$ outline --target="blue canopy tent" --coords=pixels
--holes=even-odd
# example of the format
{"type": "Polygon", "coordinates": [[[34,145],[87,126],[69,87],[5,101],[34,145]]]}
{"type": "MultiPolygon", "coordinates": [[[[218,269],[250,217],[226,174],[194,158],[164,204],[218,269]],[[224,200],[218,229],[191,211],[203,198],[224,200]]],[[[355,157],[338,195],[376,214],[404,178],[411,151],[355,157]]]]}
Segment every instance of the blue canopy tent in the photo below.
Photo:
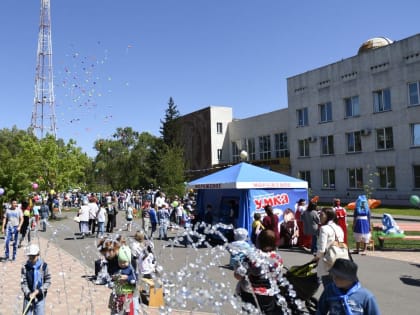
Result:
{"type": "Polygon", "coordinates": [[[275,213],[277,213],[282,221],[282,215],[285,209],[290,208],[294,211],[294,205],[301,198],[308,200],[308,183],[303,180],[289,176],[247,163],[242,162],[204,177],[192,181],[187,184],[187,189],[194,189],[198,191],[197,198],[197,206],[198,214],[202,219],[207,205],[212,205],[213,211],[213,221],[227,224],[232,223],[236,227],[242,227],[251,231],[254,212],[258,212],[264,215],[264,206],[268,204],[272,206],[275,213]],[[236,203],[238,208],[232,218],[231,204],[232,200],[236,203]]]}

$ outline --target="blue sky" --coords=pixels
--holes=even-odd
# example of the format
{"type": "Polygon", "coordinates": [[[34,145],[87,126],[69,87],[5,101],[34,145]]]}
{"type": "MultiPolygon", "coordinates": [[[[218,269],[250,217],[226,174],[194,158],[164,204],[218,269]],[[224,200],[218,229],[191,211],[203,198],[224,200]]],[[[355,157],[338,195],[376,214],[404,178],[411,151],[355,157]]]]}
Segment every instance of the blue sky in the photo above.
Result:
{"type": "MultiPolygon", "coordinates": [[[[51,0],[52,37],[55,95],[58,136],[67,141],[72,138],[91,156],[96,155],[92,145],[97,138],[109,138],[117,128],[129,126],[140,132],[146,131],[158,136],[160,124],[171,95],[182,115],[211,105],[233,107],[234,118],[244,118],[287,107],[287,93],[286,78],[355,55],[362,42],[375,36],[386,36],[396,41],[419,33],[420,2],[416,0],[394,1],[372,0],[335,1],[253,0],[51,0]]],[[[0,23],[3,33],[0,54],[0,79],[1,103],[0,128],[10,128],[14,125],[25,130],[30,124],[33,103],[40,6],[40,0],[2,0],[0,23]]]]}

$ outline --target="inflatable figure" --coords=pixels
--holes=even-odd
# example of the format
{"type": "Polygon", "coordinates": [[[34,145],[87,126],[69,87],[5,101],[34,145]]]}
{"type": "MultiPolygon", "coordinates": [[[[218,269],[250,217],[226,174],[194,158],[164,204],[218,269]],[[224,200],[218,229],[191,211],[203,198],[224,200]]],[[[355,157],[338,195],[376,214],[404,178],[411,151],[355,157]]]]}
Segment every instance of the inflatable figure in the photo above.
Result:
{"type": "Polygon", "coordinates": [[[384,213],[382,219],[383,228],[383,232],[386,234],[402,234],[405,232],[404,231],[399,229],[399,227],[396,222],[390,214],[384,213]]]}

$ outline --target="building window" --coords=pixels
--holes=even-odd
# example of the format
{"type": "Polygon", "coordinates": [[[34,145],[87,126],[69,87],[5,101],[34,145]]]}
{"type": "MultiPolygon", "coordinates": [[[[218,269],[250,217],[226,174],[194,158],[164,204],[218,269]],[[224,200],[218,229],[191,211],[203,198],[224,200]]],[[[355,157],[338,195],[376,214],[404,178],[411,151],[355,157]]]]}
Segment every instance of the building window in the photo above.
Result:
{"type": "Polygon", "coordinates": [[[391,96],[390,89],[388,88],[386,89],[375,91],[373,93],[373,101],[374,111],[375,113],[392,110],[391,109],[391,96]]]}
{"type": "Polygon", "coordinates": [[[287,133],[277,133],[279,134],[275,134],[275,157],[278,158],[289,157],[290,155],[288,148],[287,135],[287,133]]]}
{"type": "Polygon", "coordinates": [[[296,111],[297,113],[297,126],[299,127],[308,126],[308,108],[304,108],[296,111]]]}
{"type": "Polygon", "coordinates": [[[330,136],[326,136],[320,137],[321,149],[321,155],[330,155],[334,154],[334,139],[333,135],[328,135],[330,136]]]}
{"type": "Polygon", "coordinates": [[[218,149],[217,152],[217,157],[220,162],[222,159],[222,149],[218,149]]]}
{"type": "Polygon", "coordinates": [[[331,169],[327,169],[329,170],[322,170],[322,188],[325,189],[335,189],[335,170],[331,169]]]}
{"type": "Polygon", "coordinates": [[[348,182],[349,188],[354,189],[362,189],[363,187],[363,169],[361,168],[355,168],[353,169],[348,169],[348,182]]]}
{"type": "Polygon", "coordinates": [[[385,127],[387,128],[376,129],[377,141],[377,149],[380,150],[386,150],[393,149],[393,132],[392,127],[385,127]]]}
{"type": "Polygon", "coordinates": [[[411,125],[412,133],[412,145],[415,146],[420,146],[420,124],[413,124],[411,125]]]}
{"type": "Polygon", "coordinates": [[[270,135],[266,135],[264,136],[260,136],[259,139],[259,159],[262,160],[266,160],[271,159],[271,142],[270,135]]]}
{"type": "Polygon", "coordinates": [[[240,161],[240,141],[232,141],[232,160],[235,164],[236,163],[240,161]]]}
{"type": "Polygon", "coordinates": [[[309,147],[309,141],[307,139],[303,139],[298,141],[299,153],[299,157],[308,157],[310,156],[309,147]]]}
{"type": "Polygon", "coordinates": [[[411,106],[420,104],[420,81],[416,81],[418,82],[409,83],[408,86],[408,91],[409,105],[411,106]]]}
{"type": "Polygon", "coordinates": [[[395,178],[395,168],[391,166],[389,167],[379,167],[377,168],[379,176],[379,187],[382,189],[393,189],[396,187],[395,178]]]}
{"type": "Polygon", "coordinates": [[[356,131],[354,132],[348,133],[346,134],[347,140],[347,153],[351,153],[360,152],[362,151],[361,140],[361,133],[360,131],[356,131]]]}
{"type": "Polygon", "coordinates": [[[419,189],[420,187],[420,165],[415,165],[413,166],[414,180],[414,188],[419,189]]]}
{"type": "Polygon", "coordinates": [[[223,132],[223,126],[222,122],[217,122],[216,126],[217,132],[217,134],[222,134],[223,132]]]}
{"type": "Polygon", "coordinates": [[[319,105],[320,115],[320,121],[321,123],[328,122],[332,121],[332,106],[331,102],[327,102],[327,103],[319,105]]]}
{"type": "Polygon", "coordinates": [[[299,178],[308,182],[308,187],[311,187],[311,175],[310,171],[299,171],[298,174],[298,178],[299,178]]]}
{"type": "Polygon", "coordinates": [[[256,152],[255,139],[253,138],[244,138],[242,141],[242,149],[248,152],[248,158],[250,161],[255,160],[256,160],[256,152]]]}
{"type": "Polygon", "coordinates": [[[358,116],[360,115],[359,96],[352,96],[354,97],[345,98],[344,100],[345,104],[345,108],[346,118],[351,117],[358,116]]]}

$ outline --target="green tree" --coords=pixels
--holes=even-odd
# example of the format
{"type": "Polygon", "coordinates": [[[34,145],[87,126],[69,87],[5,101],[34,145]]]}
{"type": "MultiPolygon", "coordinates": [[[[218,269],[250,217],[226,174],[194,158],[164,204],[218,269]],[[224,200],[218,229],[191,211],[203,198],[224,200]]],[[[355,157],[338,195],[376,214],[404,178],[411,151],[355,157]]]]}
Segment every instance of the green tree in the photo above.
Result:
{"type": "Polygon", "coordinates": [[[165,115],[164,120],[160,120],[161,124],[160,131],[163,141],[167,146],[178,146],[177,139],[178,139],[177,135],[179,132],[179,128],[175,122],[175,121],[180,115],[176,104],[171,96],[168,102],[168,107],[165,111],[165,115]]]}
{"type": "Polygon", "coordinates": [[[74,140],[70,140],[67,144],[61,139],[56,140],[53,136],[48,135],[39,141],[32,133],[14,128],[12,130],[4,129],[0,131],[0,155],[2,162],[0,166],[0,186],[6,189],[7,198],[13,197],[20,198],[28,196],[32,191],[32,183],[36,182],[39,186],[39,190],[49,191],[51,189],[58,191],[66,190],[71,186],[82,186],[86,181],[86,168],[90,166],[91,160],[77,147],[74,140]]]}
{"type": "Polygon", "coordinates": [[[183,196],[185,192],[185,175],[184,177],[185,170],[183,154],[183,150],[179,147],[171,146],[165,146],[159,162],[160,166],[158,174],[158,180],[163,191],[169,196],[175,196],[173,195],[183,196]]]}

